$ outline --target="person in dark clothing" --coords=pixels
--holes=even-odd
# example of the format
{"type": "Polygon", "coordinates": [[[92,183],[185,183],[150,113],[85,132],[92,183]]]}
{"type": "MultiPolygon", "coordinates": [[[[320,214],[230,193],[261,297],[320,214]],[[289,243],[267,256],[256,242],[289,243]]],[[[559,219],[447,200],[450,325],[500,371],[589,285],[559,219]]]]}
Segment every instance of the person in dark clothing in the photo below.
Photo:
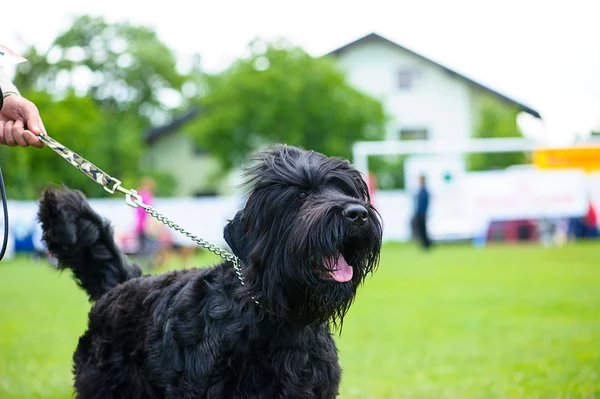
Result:
{"type": "Polygon", "coordinates": [[[414,227],[416,235],[424,249],[429,249],[432,244],[427,231],[427,216],[429,205],[429,198],[430,196],[425,183],[425,176],[420,176],[419,179],[420,188],[416,196],[416,201],[415,214],[413,219],[414,223],[414,227]]]}

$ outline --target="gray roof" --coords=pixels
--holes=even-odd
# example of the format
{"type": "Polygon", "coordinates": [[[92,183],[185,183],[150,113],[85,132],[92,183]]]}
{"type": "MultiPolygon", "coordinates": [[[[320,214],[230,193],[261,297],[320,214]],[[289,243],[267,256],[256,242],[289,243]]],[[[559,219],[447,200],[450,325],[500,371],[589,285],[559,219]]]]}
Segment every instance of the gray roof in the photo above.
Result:
{"type": "Polygon", "coordinates": [[[201,114],[201,109],[198,107],[193,107],[184,114],[174,118],[173,120],[163,125],[149,129],[143,135],[145,143],[150,145],[160,138],[170,133],[178,130],[178,129],[189,121],[195,118],[201,114]]]}

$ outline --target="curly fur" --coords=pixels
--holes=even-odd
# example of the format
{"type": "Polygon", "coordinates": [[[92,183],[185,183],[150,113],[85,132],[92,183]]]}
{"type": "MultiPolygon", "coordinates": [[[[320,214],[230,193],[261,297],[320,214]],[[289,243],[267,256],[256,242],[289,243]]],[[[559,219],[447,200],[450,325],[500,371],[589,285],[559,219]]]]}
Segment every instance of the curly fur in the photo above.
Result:
{"type": "Polygon", "coordinates": [[[250,189],[246,205],[225,227],[224,237],[234,253],[241,259],[245,285],[238,280],[231,263],[225,262],[210,268],[175,271],[156,276],[141,276],[140,268],[128,262],[115,245],[110,225],[93,211],[81,193],[67,189],[47,189],[42,196],[39,213],[45,242],[62,269],[71,269],[78,283],[95,303],[89,314],[88,329],[80,339],[74,355],[75,392],[78,399],[235,398],[333,398],[337,396],[341,375],[337,352],[330,327],[340,326],[359,286],[378,264],[382,230],[379,216],[371,204],[366,185],[359,173],[344,160],[279,144],[252,157],[254,165],[247,169],[247,183],[250,189]],[[333,280],[333,259],[342,255],[354,272],[348,282],[333,280]],[[365,224],[352,223],[346,212],[349,206],[360,206],[367,211],[365,224]]]}

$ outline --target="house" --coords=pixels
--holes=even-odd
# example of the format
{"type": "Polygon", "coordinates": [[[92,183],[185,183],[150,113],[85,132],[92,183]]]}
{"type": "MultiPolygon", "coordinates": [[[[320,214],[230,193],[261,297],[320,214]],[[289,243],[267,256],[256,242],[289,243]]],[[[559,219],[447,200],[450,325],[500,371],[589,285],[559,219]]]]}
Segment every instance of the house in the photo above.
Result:
{"type": "MultiPolygon", "coordinates": [[[[345,71],[351,84],[382,102],[390,118],[386,131],[386,138],[394,140],[412,140],[416,139],[437,140],[457,140],[471,137],[478,123],[479,111],[486,100],[494,101],[501,106],[515,107],[540,119],[539,113],[527,106],[505,96],[379,35],[372,33],[339,48],[325,55],[336,59],[345,71]]],[[[188,121],[196,117],[201,117],[201,110],[195,109],[165,125],[148,131],[145,136],[149,149],[143,160],[145,166],[169,173],[177,179],[176,196],[193,196],[215,193],[224,194],[231,185],[227,179],[217,180],[210,178],[219,171],[217,162],[205,151],[199,149],[188,135],[182,133],[188,121]]]]}
{"type": "Polygon", "coordinates": [[[205,149],[199,147],[190,135],[184,134],[188,122],[201,115],[201,109],[193,108],[184,114],[175,118],[167,124],[150,129],[144,135],[144,139],[147,149],[142,156],[141,162],[144,168],[151,170],[156,170],[171,175],[175,180],[175,190],[172,194],[177,197],[183,197],[213,195],[219,193],[220,184],[212,179],[220,171],[218,163],[205,149]]]}
{"type": "Polygon", "coordinates": [[[386,133],[386,139],[393,140],[457,140],[471,138],[479,122],[480,109],[485,100],[494,101],[501,106],[512,106],[537,118],[541,118],[538,112],[527,106],[491,89],[377,34],[371,33],[332,51],[328,55],[336,58],[342,68],[346,71],[349,81],[357,88],[381,101],[390,117],[386,133]]]}

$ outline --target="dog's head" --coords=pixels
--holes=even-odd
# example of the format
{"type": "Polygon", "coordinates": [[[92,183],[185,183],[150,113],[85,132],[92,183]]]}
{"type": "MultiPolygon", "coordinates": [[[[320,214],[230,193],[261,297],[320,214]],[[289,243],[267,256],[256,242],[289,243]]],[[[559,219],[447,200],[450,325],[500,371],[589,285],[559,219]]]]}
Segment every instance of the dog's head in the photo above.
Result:
{"type": "Polygon", "coordinates": [[[256,163],[246,170],[246,184],[251,187],[246,204],[225,229],[225,237],[234,252],[244,262],[242,266],[248,289],[263,306],[277,316],[294,323],[309,324],[327,322],[340,323],[352,302],[358,286],[378,265],[382,234],[381,218],[371,204],[367,186],[359,172],[343,159],[327,157],[319,153],[285,145],[276,145],[250,158],[256,163]]]}

